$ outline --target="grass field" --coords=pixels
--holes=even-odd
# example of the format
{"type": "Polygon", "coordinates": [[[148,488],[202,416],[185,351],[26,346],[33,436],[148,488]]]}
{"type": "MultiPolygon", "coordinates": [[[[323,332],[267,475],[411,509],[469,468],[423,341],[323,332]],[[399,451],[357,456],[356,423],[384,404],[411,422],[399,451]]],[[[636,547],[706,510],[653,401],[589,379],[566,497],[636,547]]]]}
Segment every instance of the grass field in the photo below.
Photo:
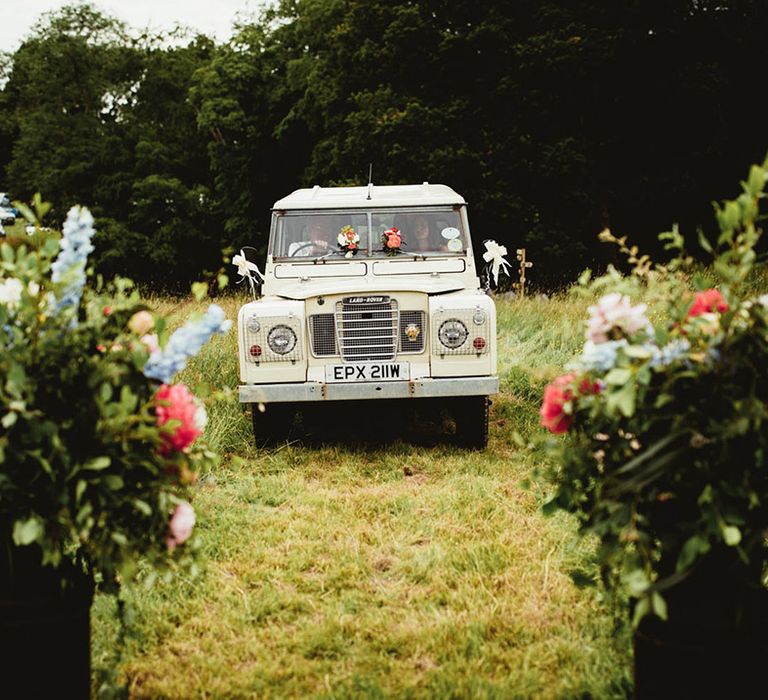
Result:
{"type": "MultiPolygon", "coordinates": [[[[375,698],[525,698],[624,697],[631,692],[630,634],[623,616],[613,613],[596,591],[576,589],[568,572],[588,566],[591,543],[577,539],[574,524],[565,514],[546,519],[539,511],[546,494],[544,485],[523,486],[542,454],[517,445],[537,431],[539,398],[544,385],[580,347],[586,304],[557,297],[499,302],[499,372],[502,387],[492,406],[490,444],[484,453],[465,452],[438,440],[419,444],[391,440],[381,444],[286,445],[274,450],[255,449],[248,415],[232,396],[209,408],[208,443],[223,456],[221,467],[199,479],[194,502],[206,568],[200,579],[125,590],[133,616],[119,672],[134,698],[235,698],[258,697],[375,698]]],[[[212,342],[185,373],[188,380],[204,379],[219,386],[237,386],[235,331],[212,342]]],[[[93,661],[95,678],[115,664],[115,600],[97,595],[93,616],[93,661]]],[[[155,299],[154,309],[181,318],[199,306],[194,303],[155,299]]],[[[235,318],[241,297],[223,300],[229,318],[235,318]]],[[[363,420],[361,413],[336,419],[363,420]]]]}

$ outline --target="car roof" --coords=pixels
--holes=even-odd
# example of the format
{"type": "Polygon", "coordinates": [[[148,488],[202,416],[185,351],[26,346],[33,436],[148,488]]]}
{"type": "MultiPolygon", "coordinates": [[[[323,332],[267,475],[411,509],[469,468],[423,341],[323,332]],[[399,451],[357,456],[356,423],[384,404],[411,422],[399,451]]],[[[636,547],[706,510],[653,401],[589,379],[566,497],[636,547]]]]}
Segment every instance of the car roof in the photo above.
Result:
{"type": "Polygon", "coordinates": [[[447,185],[424,183],[417,185],[393,185],[381,186],[371,185],[359,187],[321,187],[317,185],[312,188],[300,189],[275,202],[273,210],[293,210],[355,208],[367,209],[377,207],[455,205],[466,205],[464,198],[447,185]]]}

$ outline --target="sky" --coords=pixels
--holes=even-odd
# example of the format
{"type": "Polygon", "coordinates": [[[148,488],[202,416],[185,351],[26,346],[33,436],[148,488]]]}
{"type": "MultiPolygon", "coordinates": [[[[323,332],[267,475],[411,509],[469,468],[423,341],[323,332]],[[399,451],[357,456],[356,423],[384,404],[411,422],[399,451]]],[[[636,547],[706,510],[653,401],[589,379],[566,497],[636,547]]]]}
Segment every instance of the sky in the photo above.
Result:
{"type": "MultiPolygon", "coordinates": [[[[178,23],[188,26],[222,42],[230,37],[232,21],[238,13],[252,14],[265,4],[265,0],[90,0],[92,4],[105,14],[116,17],[136,29],[148,27],[154,30],[170,30],[178,23]]],[[[69,4],[76,4],[77,0],[0,0],[0,51],[15,51],[42,14],[69,4]]]]}

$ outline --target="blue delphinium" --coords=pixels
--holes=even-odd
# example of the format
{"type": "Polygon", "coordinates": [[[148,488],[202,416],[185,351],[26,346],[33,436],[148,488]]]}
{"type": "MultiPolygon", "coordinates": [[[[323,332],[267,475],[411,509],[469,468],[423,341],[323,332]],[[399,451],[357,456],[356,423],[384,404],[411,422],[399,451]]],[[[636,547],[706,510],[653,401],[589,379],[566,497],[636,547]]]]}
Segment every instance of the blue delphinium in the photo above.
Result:
{"type": "Polygon", "coordinates": [[[231,321],[225,319],[224,311],[217,304],[211,304],[201,319],[189,322],[172,334],[164,348],[152,354],[145,365],[143,371],[148,378],[156,379],[164,383],[170,383],[175,375],[184,369],[188,358],[195,356],[206,342],[216,333],[225,334],[232,325],[231,321]]]}
{"type": "Polygon", "coordinates": [[[51,266],[52,274],[51,280],[55,283],[63,283],[65,287],[57,293],[56,306],[56,311],[60,311],[66,308],[78,308],[86,280],[85,269],[88,256],[94,249],[91,240],[95,232],[93,226],[94,220],[88,209],[84,207],[74,206],[69,210],[63,228],[59,254],[51,266]]]}
{"type": "Polygon", "coordinates": [[[676,339],[671,341],[666,345],[661,348],[654,348],[651,359],[649,363],[651,367],[663,367],[671,364],[685,355],[690,349],[690,344],[688,340],[684,339],[676,339]]]}
{"type": "Polygon", "coordinates": [[[605,372],[615,367],[619,349],[628,346],[628,342],[625,338],[613,341],[609,341],[601,343],[595,343],[588,340],[585,344],[581,356],[574,364],[577,369],[594,372],[605,372]]]}

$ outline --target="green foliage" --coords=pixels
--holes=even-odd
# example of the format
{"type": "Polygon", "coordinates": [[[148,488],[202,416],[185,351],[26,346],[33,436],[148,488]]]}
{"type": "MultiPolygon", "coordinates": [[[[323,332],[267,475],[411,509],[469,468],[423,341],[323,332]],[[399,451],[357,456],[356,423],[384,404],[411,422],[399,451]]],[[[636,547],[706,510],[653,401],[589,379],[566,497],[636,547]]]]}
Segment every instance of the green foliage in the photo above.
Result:
{"type": "Polygon", "coordinates": [[[271,4],[257,18],[242,22],[232,40],[220,46],[200,35],[169,46],[165,37],[133,36],[120,22],[82,3],[46,15],[16,53],[0,61],[0,162],[4,189],[25,200],[39,187],[49,194],[60,218],[65,202],[80,201],[125,228],[127,244],[99,250],[97,263],[102,274],[128,271],[137,282],[180,288],[199,275],[222,246],[265,248],[271,204],[300,185],[364,184],[371,163],[374,183],[445,182],[470,201],[477,239],[493,238],[511,249],[524,245],[537,264],[532,282],[562,288],[587,264],[602,268],[619,260],[595,243],[594,232],[608,226],[642,244],[656,257],[665,253],[652,235],[675,214],[686,229],[707,223],[706,203],[735,177],[740,167],[762,151],[760,110],[733,111],[753,87],[748,69],[762,54],[768,18],[761,0],[725,2],[717,7],[680,0],[665,3],[504,0],[482,8],[467,0],[339,2],[332,0],[293,0],[271,4]],[[41,144],[51,148],[47,158],[41,158],[41,144]]]}
{"type": "MultiPolygon", "coordinates": [[[[176,548],[168,544],[170,520],[201,468],[210,469],[216,458],[202,445],[192,445],[183,451],[173,440],[184,422],[176,419],[159,421],[158,383],[142,374],[150,353],[148,333],[155,322],[130,281],[121,277],[83,290],[86,251],[77,262],[64,263],[65,255],[79,249],[71,235],[63,246],[59,234],[38,227],[36,234],[13,246],[5,241],[0,246],[0,334],[3,350],[0,360],[0,547],[2,551],[0,586],[4,592],[23,592],[25,571],[14,569],[15,550],[34,549],[44,565],[58,568],[65,580],[72,570],[99,580],[104,590],[112,590],[133,577],[139,558],[151,566],[194,569],[193,546],[176,548]]],[[[39,221],[47,207],[37,198],[35,217],[39,221]]],[[[162,319],[157,319],[156,330],[162,333],[162,319]]]]}
{"type": "Polygon", "coordinates": [[[754,249],[761,234],[756,224],[768,176],[768,162],[752,168],[739,198],[714,206],[721,232],[716,244],[702,243],[714,256],[713,269],[720,289],[706,289],[710,281],[692,268],[679,232],[664,236],[681,254],[670,266],[655,266],[606,232],[603,238],[620,245],[634,266],[634,274],[626,279],[613,270],[592,281],[584,279],[587,295],[611,292],[591,308],[587,343],[569,375],[555,381],[545,392],[542,419],[551,432],[568,432],[566,439],[553,440],[550,446],[557,459],[548,474],[557,486],[552,503],[577,515],[582,532],[599,536],[599,558],[605,582],[611,587],[620,587],[639,600],[635,610],[636,620],[649,612],[666,618],[665,594],[693,571],[710,551],[732,550],[745,564],[746,586],[759,586],[762,567],[767,558],[764,537],[768,521],[768,460],[768,381],[765,370],[768,360],[768,293],[757,298],[748,282],[755,260],[754,249]],[[645,305],[631,307],[627,294],[645,299],[650,306],[647,318],[645,305]]]}

